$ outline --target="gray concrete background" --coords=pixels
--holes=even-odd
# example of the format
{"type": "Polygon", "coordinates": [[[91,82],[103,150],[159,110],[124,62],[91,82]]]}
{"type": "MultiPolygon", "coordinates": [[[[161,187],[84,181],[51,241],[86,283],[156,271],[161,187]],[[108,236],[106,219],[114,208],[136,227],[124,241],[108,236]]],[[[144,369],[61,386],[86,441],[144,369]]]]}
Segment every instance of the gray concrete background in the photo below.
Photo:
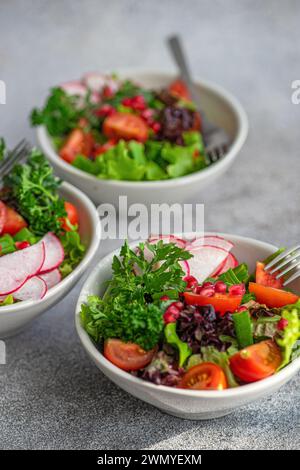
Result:
{"type": "MultiPolygon", "coordinates": [[[[300,1],[265,1],[127,0],[93,1],[0,0],[0,79],[7,83],[7,105],[0,105],[0,135],[5,135],[11,145],[24,136],[35,140],[26,120],[31,107],[41,103],[50,85],[81,76],[83,71],[135,67],[173,69],[163,42],[165,35],[175,31],[182,34],[193,63],[193,73],[221,84],[237,95],[244,105],[250,119],[250,136],[234,167],[212,187],[199,194],[198,201],[205,201],[206,228],[251,236],[280,245],[291,245],[299,241],[299,129],[300,107],[291,103],[291,81],[300,79],[299,42],[300,1]]],[[[73,324],[74,307],[81,282],[63,301],[40,318],[22,334],[7,342],[7,366],[0,366],[0,448],[117,449],[299,449],[299,376],[273,396],[218,420],[201,422],[185,421],[168,416],[128,395],[107,380],[90,362],[79,344],[73,324]]],[[[118,242],[103,243],[99,251],[99,258],[116,246],[118,242]]]]}

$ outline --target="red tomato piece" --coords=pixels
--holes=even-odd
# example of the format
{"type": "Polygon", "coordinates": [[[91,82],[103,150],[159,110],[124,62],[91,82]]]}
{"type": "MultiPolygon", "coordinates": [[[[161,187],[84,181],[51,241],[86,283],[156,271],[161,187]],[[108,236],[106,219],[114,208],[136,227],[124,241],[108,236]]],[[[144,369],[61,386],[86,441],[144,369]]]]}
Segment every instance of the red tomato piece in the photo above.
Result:
{"type": "Polygon", "coordinates": [[[277,345],[273,340],[266,340],[247,347],[233,355],[230,359],[230,366],[234,375],[241,380],[246,383],[258,381],[274,374],[280,365],[282,360],[280,348],[277,345]]]}
{"type": "Polygon", "coordinates": [[[2,229],[2,234],[7,234],[14,235],[20,231],[20,230],[28,225],[24,218],[18,213],[13,209],[7,206],[6,207],[6,214],[3,228],[2,229]]]}
{"type": "Polygon", "coordinates": [[[6,216],[6,206],[1,200],[0,203],[0,234],[1,236],[4,227],[6,216]]]}
{"type": "Polygon", "coordinates": [[[125,343],[118,339],[109,339],[105,341],[104,348],[104,356],[111,362],[118,367],[126,371],[131,371],[138,370],[143,368],[150,363],[157,349],[153,349],[149,351],[144,351],[141,347],[134,343],[125,343]]]}
{"type": "Polygon", "coordinates": [[[270,308],[282,307],[286,305],[295,303],[299,298],[297,295],[290,292],[279,289],[273,287],[269,287],[261,285],[257,283],[249,282],[249,292],[255,294],[257,302],[265,305],[270,308]]]}
{"type": "Polygon", "coordinates": [[[187,87],[184,81],[180,79],[177,79],[170,84],[168,89],[169,93],[180,99],[181,98],[187,101],[191,101],[191,96],[187,87]]]}
{"type": "Polygon", "coordinates": [[[122,139],[129,140],[133,139],[142,142],[146,141],[148,137],[148,128],[143,119],[140,117],[133,114],[117,112],[112,115],[105,118],[103,125],[103,131],[106,136],[110,139],[122,139]]]}
{"type": "Polygon", "coordinates": [[[80,154],[88,157],[91,154],[94,143],[93,137],[91,133],[85,133],[83,129],[79,128],[75,128],[70,134],[67,139],[65,143],[59,152],[62,159],[71,164],[78,154],[80,154]]]}
{"type": "Polygon", "coordinates": [[[200,306],[211,305],[214,307],[215,311],[223,315],[227,312],[235,312],[241,304],[242,299],[242,295],[235,295],[216,293],[212,296],[207,296],[190,292],[185,292],[184,295],[187,304],[200,306]]]}
{"type": "Polygon", "coordinates": [[[223,390],[228,388],[227,380],[223,369],[219,366],[213,363],[208,362],[204,362],[189,369],[184,375],[179,384],[179,388],[183,388],[197,390],[223,390]]]}
{"type": "Polygon", "coordinates": [[[265,266],[263,262],[257,262],[256,265],[256,275],[255,277],[256,283],[264,286],[276,288],[281,289],[283,286],[283,282],[284,282],[282,278],[276,280],[276,276],[279,272],[278,271],[273,274],[270,274],[264,270],[265,266]]]}
{"type": "Polygon", "coordinates": [[[71,226],[77,225],[78,227],[79,222],[79,218],[77,209],[74,205],[69,202],[65,201],[65,209],[67,213],[67,217],[62,221],[62,227],[65,231],[69,231],[73,228],[71,226]]]}

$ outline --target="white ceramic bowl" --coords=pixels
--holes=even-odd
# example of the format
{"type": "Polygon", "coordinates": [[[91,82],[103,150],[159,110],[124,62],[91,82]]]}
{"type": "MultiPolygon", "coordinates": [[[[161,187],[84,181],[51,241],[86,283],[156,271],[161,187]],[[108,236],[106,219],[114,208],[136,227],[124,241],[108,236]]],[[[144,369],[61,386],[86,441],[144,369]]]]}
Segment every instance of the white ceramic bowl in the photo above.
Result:
{"type": "MultiPolygon", "coordinates": [[[[139,202],[148,205],[152,203],[168,203],[181,202],[192,199],[202,189],[211,183],[228,169],[242,148],[248,133],[248,121],[244,110],[236,98],[220,87],[209,82],[197,81],[196,84],[202,100],[202,107],[210,120],[226,130],[232,139],[232,144],[229,151],[222,160],[201,171],[183,177],[162,181],[144,182],[101,180],[72,166],[61,159],[55,150],[43,125],[37,129],[37,136],[39,144],[60,177],[84,191],[96,204],[107,203],[118,205],[118,197],[125,194],[128,198],[128,204],[139,202]]],[[[119,75],[124,78],[130,78],[149,88],[160,88],[169,84],[176,76],[167,73],[139,72],[133,70],[119,75]]]]}
{"type": "Polygon", "coordinates": [[[79,214],[80,233],[83,243],[87,248],[83,259],[70,275],[69,275],[58,284],[49,290],[43,299],[36,301],[29,300],[16,303],[12,305],[0,307],[0,338],[11,336],[19,332],[29,323],[42,313],[51,307],[66,295],[80,278],[86,270],[96,254],[99,244],[101,236],[101,228],[98,214],[94,205],[85,194],[68,183],[63,182],[59,190],[61,196],[72,203],[76,206],[79,214]]]}
{"type": "MultiPolygon", "coordinates": [[[[114,254],[118,254],[119,249],[104,258],[93,271],[84,285],[79,298],[76,309],[76,326],[79,337],[84,348],[92,360],[101,371],[117,385],[134,396],[155,406],[165,412],[178,417],[197,420],[220,417],[229,413],[241,406],[264,397],[274,392],[293,377],[300,368],[300,357],[278,373],[262,381],[223,391],[196,391],[179,389],[156,385],[135,377],[113,365],[100,353],[80,323],[79,313],[81,304],[86,301],[88,295],[95,294],[102,294],[105,281],[111,278],[111,263],[114,254]]],[[[252,239],[225,234],[219,234],[235,243],[233,252],[240,262],[246,262],[249,266],[250,270],[254,270],[256,260],[263,259],[276,250],[275,246],[252,239]]],[[[300,279],[293,287],[296,292],[300,292],[300,279]]]]}

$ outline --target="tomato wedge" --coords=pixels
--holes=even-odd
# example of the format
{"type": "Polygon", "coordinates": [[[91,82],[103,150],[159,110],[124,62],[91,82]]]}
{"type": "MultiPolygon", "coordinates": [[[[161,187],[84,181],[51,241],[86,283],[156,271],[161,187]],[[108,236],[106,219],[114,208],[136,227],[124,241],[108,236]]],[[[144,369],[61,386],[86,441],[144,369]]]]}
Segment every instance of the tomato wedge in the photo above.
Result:
{"type": "Polygon", "coordinates": [[[76,226],[79,222],[79,218],[77,209],[74,205],[69,202],[66,201],[64,205],[65,205],[65,209],[67,213],[67,217],[62,221],[62,228],[66,231],[70,231],[72,230],[72,226],[76,226]]]}
{"type": "Polygon", "coordinates": [[[96,157],[104,153],[115,146],[117,142],[115,139],[111,139],[104,143],[105,144],[95,146],[93,153],[93,156],[96,157]]]}
{"type": "Polygon", "coordinates": [[[4,225],[2,229],[2,234],[7,234],[14,235],[18,232],[23,228],[27,226],[27,223],[23,217],[13,209],[7,206],[6,207],[6,213],[5,218],[4,225]]]}
{"type": "Polygon", "coordinates": [[[128,140],[133,139],[142,142],[146,141],[148,137],[148,128],[147,126],[141,117],[132,114],[126,113],[117,112],[112,115],[105,118],[103,125],[103,131],[105,135],[109,138],[123,139],[128,140]]]}
{"type": "Polygon", "coordinates": [[[281,289],[283,286],[283,278],[277,279],[276,278],[277,273],[278,275],[278,271],[273,274],[270,274],[264,270],[265,266],[263,262],[257,262],[256,265],[256,273],[255,277],[256,283],[264,286],[276,288],[281,289]]]}
{"type": "Polygon", "coordinates": [[[232,371],[235,376],[244,382],[248,383],[260,380],[274,374],[280,365],[282,360],[280,348],[277,345],[273,340],[266,340],[247,347],[235,354],[230,359],[230,366],[232,371]]]}
{"type": "Polygon", "coordinates": [[[282,307],[286,305],[295,303],[299,298],[296,294],[286,291],[272,287],[268,287],[261,285],[257,283],[249,282],[249,292],[255,294],[257,302],[261,304],[265,304],[266,306],[271,308],[282,307]]]}
{"type": "Polygon", "coordinates": [[[59,154],[67,163],[72,163],[78,154],[80,154],[88,157],[91,154],[94,143],[93,137],[91,133],[86,133],[80,128],[75,128],[69,135],[65,143],[61,149],[60,148],[59,154]]]}
{"type": "Polygon", "coordinates": [[[6,216],[6,206],[1,200],[0,203],[0,234],[1,236],[4,227],[6,216]]]}
{"type": "Polygon", "coordinates": [[[214,363],[208,362],[204,362],[197,365],[188,370],[184,375],[179,384],[179,388],[183,388],[197,390],[223,390],[228,388],[227,381],[225,374],[222,368],[214,363]]]}
{"type": "Polygon", "coordinates": [[[177,79],[170,84],[168,89],[169,93],[176,97],[180,99],[181,98],[187,101],[191,101],[191,96],[187,87],[184,81],[179,79],[177,79]]]}
{"type": "Polygon", "coordinates": [[[131,371],[138,370],[143,368],[150,363],[156,351],[156,348],[149,351],[144,351],[141,347],[134,343],[125,343],[118,339],[109,339],[105,341],[104,348],[104,356],[111,362],[118,367],[126,371],[131,371]]]}
{"type": "Polygon", "coordinates": [[[200,294],[196,294],[191,292],[185,292],[184,295],[187,304],[192,305],[196,305],[200,306],[211,305],[214,307],[215,311],[223,315],[227,312],[235,312],[241,304],[242,299],[242,295],[235,295],[215,293],[213,296],[205,296],[200,294]]]}

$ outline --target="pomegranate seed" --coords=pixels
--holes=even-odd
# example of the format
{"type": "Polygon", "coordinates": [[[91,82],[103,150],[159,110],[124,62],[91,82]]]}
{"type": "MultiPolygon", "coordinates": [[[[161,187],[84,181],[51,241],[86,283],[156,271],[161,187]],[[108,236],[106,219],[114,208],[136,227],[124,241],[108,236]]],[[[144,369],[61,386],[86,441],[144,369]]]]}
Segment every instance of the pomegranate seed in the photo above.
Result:
{"type": "Polygon", "coordinates": [[[153,115],[153,111],[151,109],[147,108],[141,112],[141,117],[146,120],[151,119],[153,115]]]}
{"type": "Polygon", "coordinates": [[[201,291],[201,295],[208,297],[210,297],[214,296],[215,292],[215,289],[212,287],[202,287],[201,291]]]}
{"type": "Polygon", "coordinates": [[[244,284],[236,284],[238,285],[234,285],[230,286],[229,290],[229,294],[232,295],[244,295],[246,291],[245,286],[244,284]]]}
{"type": "Polygon", "coordinates": [[[187,287],[189,288],[192,288],[198,286],[198,282],[197,280],[194,276],[188,275],[190,276],[186,276],[182,279],[187,283],[187,287]]]}
{"type": "Polygon", "coordinates": [[[165,301],[169,300],[169,297],[166,295],[162,296],[160,299],[161,301],[165,301]]]}
{"type": "Polygon", "coordinates": [[[107,85],[105,86],[104,87],[102,93],[102,98],[111,98],[114,94],[114,93],[111,87],[107,85]]]}
{"type": "Polygon", "coordinates": [[[283,330],[287,327],[288,323],[288,320],[284,318],[282,318],[278,321],[277,325],[277,329],[279,330],[283,330]]]}
{"type": "Polygon", "coordinates": [[[197,294],[201,294],[203,288],[201,287],[203,286],[196,286],[195,290],[193,291],[197,294]]]}
{"type": "Polygon", "coordinates": [[[240,306],[237,310],[237,312],[240,312],[248,310],[245,306],[240,306]]]}
{"type": "Polygon", "coordinates": [[[18,242],[19,241],[15,242],[15,247],[19,250],[25,249],[26,248],[30,246],[30,243],[28,241],[24,241],[18,242]]]}
{"type": "Polygon", "coordinates": [[[167,309],[166,311],[171,313],[173,315],[178,317],[180,312],[178,308],[173,304],[171,304],[167,309]]]}
{"type": "Polygon", "coordinates": [[[176,322],[176,319],[170,312],[166,311],[163,316],[164,322],[165,324],[172,323],[176,322]]]}
{"type": "Polygon", "coordinates": [[[102,116],[107,117],[105,116],[109,116],[115,113],[116,111],[111,105],[107,104],[104,104],[100,109],[96,110],[96,115],[101,117],[102,116]]]}
{"type": "Polygon", "coordinates": [[[132,105],[132,99],[130,98],[124,98],[122,101],[122,103],[124,106],[131,107],[132,105]]]}
{"type": "Polygon", "coordinates": [[[226,293],[227,289],[227,285],[223,282],[221,281],[217,281],[214,286],[215,288],[215,292],[220,293],[226,293]]]}
{"type": "Polygon", "coordinates": [[[184,304],[182,302],[178,301],[173,303],[170,305],[175,307],[180,311],[184,308],[184,304]]]}
{"type": "Polygon", "coordinates": [[[214,284],[211,282],[204,282],[202,285],[203,288],[210,287],[214,287],[214,284]]]}
{"type": "Polygon", "coordinates": [[[159,132],[161,128],[161,124],[158,122],[154,122],[151,127],[152,129],[155,133],[159,132]]]}
{"type": "Polygon", "coordinates": [[[133,101],[134,103],[145,104],[145,100],[143,95],[137,95],[133,97],[133,101]]]}

